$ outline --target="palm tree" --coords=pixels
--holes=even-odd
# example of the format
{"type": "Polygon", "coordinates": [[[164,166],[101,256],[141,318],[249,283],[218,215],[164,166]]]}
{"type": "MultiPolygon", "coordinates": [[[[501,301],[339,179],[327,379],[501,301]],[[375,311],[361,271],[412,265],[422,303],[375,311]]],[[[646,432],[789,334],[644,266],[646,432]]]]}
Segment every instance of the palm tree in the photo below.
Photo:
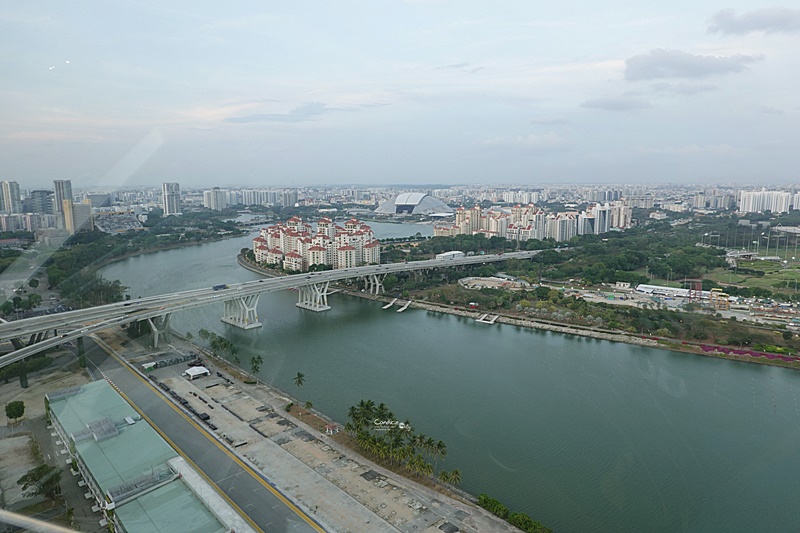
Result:
{"type": "MultiPolygon", "coordinates": [[[[240,371],[241,361],[241,360],[238,355],[234,355],[232,359],[233,364],[234,364],[237,369],[237,371],[240,371]]],[[[241,378],[241,372],[240,374],[240,380],[241,378]]]]}
{"type": "Polygon", "coordinates": [[[446,458],[447,453],[447,449],[445,444],[443,441],[439,440],[436,444],[433,449],[433,453],[435,460],[434,469],[438,468],[438,460],[446,458]]]}
{"type": "Polygon", "coordinates": [[[428,462],[423,462],[422,466],[421,464],[420,472],[424,475],[428,477],[432,476],[432,475],[434,471],[434,466],[428,462]]]}
{"type": "Polygon", "coordinates": [[[188,331],[185,337],[187,341],[191,342],[193,339],[194,338],[192,333],[188,331]]]}
{"type": "Polygon", "coordinates": [[[298,387],[298,398],[299,396],[299,391],[300,387],[304,384],[305,380],[305,377],[303,373],[298,372],[294,378],[293,379],[294,384],[298,387]]]}
{"type": "Polygon", "coordinates": [[[426,452],[430,455],[434,455],[434,451],[436,447],[436,441],[431,437],[427,437],[423,445],[424,448],[426,452]]]}
{"type": "Polygon", "coordinates": [[[449,478],[448,482],[452,485],[457,485],[461,483],[462,479],[461,472],[457,469],[453,469],[449,474],[448,478],[449,478]]]}
{"type": "Polygon", "coordinates": [[[259,355],[255,355],[250,360],[250,367],[251,371],[250,375],[251,377],[259,372],[261,364],[263,364],[263,358],[259,355]]]}
{"type": "Polygon", "coordinates": [[[210,333],[207,329],[201,328],[198,333],[198,337],[199,336],[201,340],[207,341],[210,337],[210,333]]]}

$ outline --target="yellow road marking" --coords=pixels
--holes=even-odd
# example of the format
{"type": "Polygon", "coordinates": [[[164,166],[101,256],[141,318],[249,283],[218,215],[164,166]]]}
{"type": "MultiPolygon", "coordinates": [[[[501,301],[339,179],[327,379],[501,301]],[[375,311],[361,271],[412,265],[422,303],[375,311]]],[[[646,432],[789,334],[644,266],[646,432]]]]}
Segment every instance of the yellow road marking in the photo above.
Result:
{"type": "MultiPolygon", "coordinates": [[[[211,442],[238,464],[255,479],[314,529],[320,533],[326,533],[322,528],[282,494],[269,484],[248,465],[241,460],[217,440],[213,438],[173,403],[163,398],[162,394],[151,384],[137,373],[124,361],[113,352],[108,350],[101,344],[102,349],[116,359],[119,363],[148,387],[156,393],[159,398],[172,408],[211,442]]],[[[149,417],[130,400],[121,390],[120,393],[172,447],[192,465],[223,497],[230,504],[258,531],[264,531],[223,492],[182,450],[151,421],[149,417]]]]}

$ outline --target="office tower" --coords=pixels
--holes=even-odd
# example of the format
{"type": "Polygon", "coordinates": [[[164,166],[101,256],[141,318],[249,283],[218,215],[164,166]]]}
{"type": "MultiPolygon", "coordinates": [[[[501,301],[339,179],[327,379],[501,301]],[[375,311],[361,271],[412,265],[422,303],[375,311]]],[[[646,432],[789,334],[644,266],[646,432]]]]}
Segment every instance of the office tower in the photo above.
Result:
{"type": "Polygon", "coordinates": [[[63,213],[63,201],[68,200],[72,201],[73,197],[72,195],[71,180],[54,180],[54,208],[56,213],[63,213]]]}

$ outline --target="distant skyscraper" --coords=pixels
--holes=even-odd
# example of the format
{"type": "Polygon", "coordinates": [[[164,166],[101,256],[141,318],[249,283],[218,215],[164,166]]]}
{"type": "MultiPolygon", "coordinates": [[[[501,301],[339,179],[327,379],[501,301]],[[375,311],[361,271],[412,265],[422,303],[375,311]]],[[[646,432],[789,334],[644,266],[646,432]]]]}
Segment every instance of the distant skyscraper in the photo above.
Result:
{"type": "Polygon", "coordinates": [[[38,214],[54,214],[53,197],[53,192],[48,190],[31,190],[28,200],[29,208],[30,212],[38,214]]]}
{"type": "Polygon", "coordinates": [[[282,207],[293,207],[298,201],[298,195],[297,190],[291,190],[282,192],[282,207]]]}
{"type": "Polygon", "coordinates": [[[85,200],[84,203],[75,204],[72,200],[63,200],[62,207],[66,232],[72,235],[79,231],[91,231],[93,227],[92,218],[92,208],[89,200],[85,200]]]}
{"type": "Polygon", "coordinates": [[[54,208],[56,213],[63,213],[63,200],[68,200],[72,201],[73,198],[71,184],[71,180],[54,180],[54,208]]]}
{"type": "Polygon", "coordinates": [[[173,215],[178,215],[182,213],[180,190],[180,184],[172,182],[174,183],[163,183],[162,188],[162,198],[163,214],[164,216],[173,215]]]}
{"type": "Polygon", "coordinates": [[[2,206],[0,206],[0,210],[10,214],[20,213],[22,207],[18,182],[12,181],[2,181],[2,206]]]}
{"type": "Polygon", "coordinates": [[[204,206],[213,210],[222,211],[227,205],[227,191],[216,187],[211,190],[204,191],[204,206]]]}

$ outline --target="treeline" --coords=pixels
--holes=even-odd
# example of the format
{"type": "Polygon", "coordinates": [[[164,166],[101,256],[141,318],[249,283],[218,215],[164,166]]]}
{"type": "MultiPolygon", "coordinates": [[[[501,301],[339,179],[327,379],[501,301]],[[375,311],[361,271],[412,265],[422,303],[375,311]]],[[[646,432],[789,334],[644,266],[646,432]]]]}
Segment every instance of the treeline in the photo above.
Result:
{"type": "Polygon", "coordinates": [[[151,225],[146,231],[130,231],[123,234],[107,234],[99,231],[79,232],[68,239],[63,248],[55,252],[45,263],[50,286],[61,291],[63,298],[75,307],[93,306],[122,300],[126,289],[117,281],[109,281],[94,272],[97,267],[105,262],[133,253],[184,243],[200,242],[218,238],[223,232],[241,232],[233,223],[223,220],[220,214],[208,211],[186,213],[181,217],[161,218],[156,210],[147,224],[151,225]]]}
{"type": "Polygon", "coordinates": [[[492,498],[485,494],[480,494],[478,498],[478,505],[523,531],[530,533],[551,533],[551,530],[524,513],[510,512],[508,508],[496,499],[492,498]]]}
{"type": "Polygon", "coordinates": [[[452,485],[461,483],[461,472],[457,470],[436,472],[439,460],[443,460],[447,454],[447,448],[444,442],[425,435],[415,433],[409,420],[400,423],[384,403],[377,405],[371,400],[362,400],[356,405],[349,408],[348,415],[349,422],[345,423],[345,430],[356,439],[357,445],[367,454],[381,461],[389,460],[390,464],[400,466],[415,476],[437,477],[441,482],[452,485]]]}

